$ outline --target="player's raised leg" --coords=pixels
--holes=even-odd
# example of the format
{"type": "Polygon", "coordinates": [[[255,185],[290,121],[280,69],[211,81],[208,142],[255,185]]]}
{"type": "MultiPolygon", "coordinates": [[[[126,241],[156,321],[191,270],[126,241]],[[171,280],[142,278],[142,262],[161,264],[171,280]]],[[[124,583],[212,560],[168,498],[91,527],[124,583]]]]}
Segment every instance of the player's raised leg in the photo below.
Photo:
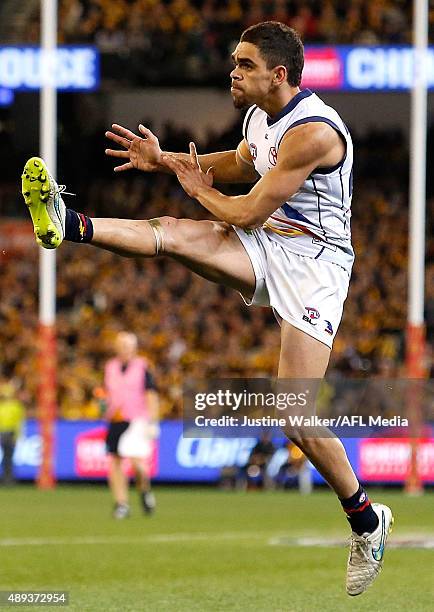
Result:
{"type": "Polygon", "coordinates": [[[177,219],[170,217],[162,217],[157,219],[136,221],[112,219],[92,219],[93,233],[92,244],[115,252],[125,256],[152,257],[157,254],[170,256],[208,280],[226,285],[239,291],[246,295],[253,295],[255,287],[255,276],[249,257],[232,227],[226,223],[210,221],[198,221],[186,219],[177,219]]]}
{"type": "MultiPolygon", "coordinates": [[[[372,583],[382,569],[384,550],[393,521],[391,510],[382,504],[371,504],[369,498],[357,479],[347,457],[342,442],[332,436],[321,437],[316,433],[292,430],[289,434],[337,494],[352,528],[350,551],[348,562],[346,587],[348,595],[358,595],[365,591],[372,583]]],[[[325,374],[329,360],[330,348],[283,320],[281,338],[281,351],[278,375],[280,379],[321,379],[325,374]]]]}
{"type": "Polygon", "coordinates": [[[22,192],[32,218],[37,242],[45,248],[57,248],[65,240],[80,243],[86,243],[130,257],[153,257],[157,255],[167,255],[179,261],[208,280],[226,285],[240,291],[246,296],[253,295],[255,287],[255,275],[249,257],[232,227],[226,223],[210,221],[199,221],[166,217],[148,220],[108,219],[91,219],[83,214],[67,208],[61,196],[64,188],[59,186],[50,174],[43,160],[39,158],[31,158],[26,164],[22,177],[22,192]]]}

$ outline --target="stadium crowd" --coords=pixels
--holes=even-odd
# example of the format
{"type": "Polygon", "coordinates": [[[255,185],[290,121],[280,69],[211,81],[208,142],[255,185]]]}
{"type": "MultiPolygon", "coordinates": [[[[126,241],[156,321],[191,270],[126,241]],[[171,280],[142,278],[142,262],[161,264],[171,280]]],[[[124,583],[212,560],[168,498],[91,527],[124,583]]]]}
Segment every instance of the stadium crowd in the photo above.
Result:
{"type": "MultiPolygon", "coordinates": [[[[411,42],[412,3],[401,0],[212,0],[61,0],[59,13],[60,43],[96,43],[102,52],[105,74],[110,73],[113,78],[144,83],[164,83],[169,77],[171,82],[186,81],[215,82],[227,75],[229,56],[242,30],[254,23],[268,19],[281,21],[297,29],[306,43],[345,44],[403,44],[411,42]]],[[[32,19],[26,37],[28,42],[39,40],[39,24],[37,19],[32,19]]],[[[434,38],[434,3],[431,1],[430,22],[430,36],[434,38]]]]}
{"type": "MultiPolygon", "coordinates": [[[[151,362],[162,398],[163,416],[180,416],[183,381],[190,377],[269,376],[276,372],[279,349],[279,329],[270,310],[246,307],[237,293],[206,282],[172,261],[124,259],[88,246],[65,244],[58,250],[58,369],[60,414],[66,418],[97,418],[99,409],[94,390],[102,383],[103,365],[109,354],[117,330],[128,329],[138,335],[142,352],[151,362]]],[[[332,356],[331,370],[339,375],[393,377],[403,372],[403,333],[406,317],[407,253],[407,205],[406,192],[408,157],[407,147],[398,133],[372,133],[358,143],[352,222],[356,260],[350,292],[332,356]]],[[[61,156],[62,166],[71,170],[70,184],[81,197],[70,206],[100,216],[147,218],[168,214],[178,217],[204,218],[205,214],[199,205],[186,197],[173,176],[134,174],[112,176],[112,162],[94,154],[88,142],[89,162],[75,159],[61,156]],[[81,163],[81,172],[75,170],[74,163],[81,163]]],[[[28,409],[34,408],[37,380],[37,289],[36,246],[18,255],[0,252],[0,347],[0,377],[15,381],[28,409]]],[[[430,352],[434,341],[434,244],[432,228],[434,203],[431,199],[429,213],[427,275],[427,325],[430,352]]],[[[168,127],[164,146],[171,150],[186,150],[191,134],[168,127]]],[[[232,146],[239,133],[239,124],[233,130],[204,144],[202,149],[224,149],[232,146]]],[[[0,201],[9,200],[7,193],[0,201]]]]}

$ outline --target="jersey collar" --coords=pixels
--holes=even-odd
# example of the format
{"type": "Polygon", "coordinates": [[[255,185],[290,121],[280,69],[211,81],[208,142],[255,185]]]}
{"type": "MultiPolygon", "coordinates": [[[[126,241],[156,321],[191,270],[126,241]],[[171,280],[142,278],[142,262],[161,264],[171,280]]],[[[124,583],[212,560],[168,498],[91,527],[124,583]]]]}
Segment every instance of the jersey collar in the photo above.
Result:
{"type": "Polygon", "coordinates": [[[298,104],[302,100],[314,94],[310,89],[304,89],[294,96],[284,108],[277,114],[273,117],[267,116],[267,124],[269,127],[273,125],[293,110],[298,104]]]}

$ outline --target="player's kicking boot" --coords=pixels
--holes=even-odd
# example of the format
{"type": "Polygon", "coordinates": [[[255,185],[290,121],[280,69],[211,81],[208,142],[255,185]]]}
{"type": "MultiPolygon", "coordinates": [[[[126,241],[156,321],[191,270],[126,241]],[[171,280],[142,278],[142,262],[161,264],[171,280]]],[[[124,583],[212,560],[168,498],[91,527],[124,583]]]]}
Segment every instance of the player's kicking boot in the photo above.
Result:
{"type": "Polygon", "coordinates": [[[62,243],[65,233],[65,224],[66,208],[60,194],[65,190],[64,186],[59,186],[50,174],[43,160],[37,157],[33,157],[26,162],[22,176],[22,193],[32,219],[37,243],[43,247],[49,249],[57,248],[62,243]]]}
{"type": "Polygon", "coordinates": [[[378,517],[379,523],[376,529],[371,533],[367,533],[362,535],[352,532],[347,570],[346,590],[349,595],[354,596],[361,594],[371,585],[382,569],[385,548],[388,536],[391,531],[394,520],[390,508],[381,504],[373,503],[372,508],[378,517]]]}

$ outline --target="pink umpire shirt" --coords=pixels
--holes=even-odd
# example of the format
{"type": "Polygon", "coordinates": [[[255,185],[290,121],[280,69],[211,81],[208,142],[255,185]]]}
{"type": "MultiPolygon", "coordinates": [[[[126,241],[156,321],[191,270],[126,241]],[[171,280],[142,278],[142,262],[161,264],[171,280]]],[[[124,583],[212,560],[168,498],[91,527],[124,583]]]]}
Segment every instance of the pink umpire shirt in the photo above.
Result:
{"type": "Polygon", "coordinates": [[[120,359],[114,358],[108,361],[105,368],[105,386],[107,393],[107,407],[106,418],[110,421],[131,421],[135,419],[148,417],[146,397],[145,391],[147,364],[145,359],[137,357],[129,361],[126,370],[122,373],[122,363],[120,359]]]}

